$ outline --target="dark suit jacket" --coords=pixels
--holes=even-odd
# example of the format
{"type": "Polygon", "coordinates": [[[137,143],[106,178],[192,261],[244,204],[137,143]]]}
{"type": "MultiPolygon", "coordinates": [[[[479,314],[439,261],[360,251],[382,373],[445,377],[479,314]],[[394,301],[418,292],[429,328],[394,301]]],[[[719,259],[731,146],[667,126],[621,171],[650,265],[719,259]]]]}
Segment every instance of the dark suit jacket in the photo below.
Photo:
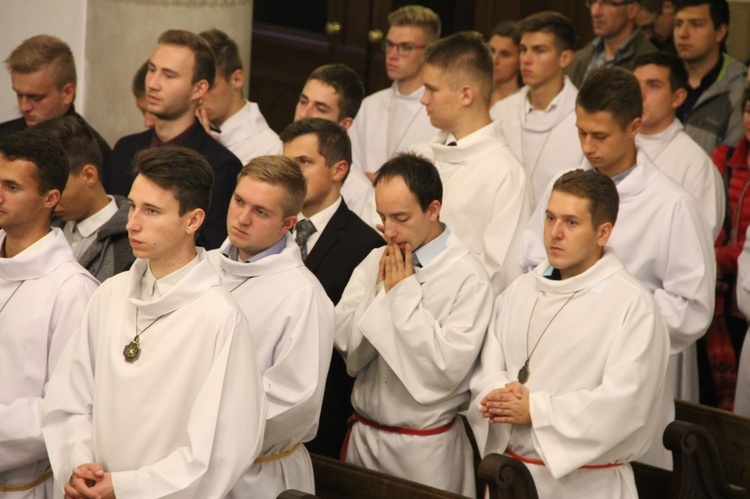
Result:
{"type": "MultiPolygon", "coordinates": [[[[346,206],[342,198],[341,205],[334,214],[306,259],[305,264],[308,268],[319,280],[334,304],[338,303],[355,267],[374,249],[385,244],[385,240],[346,206]]],[[[328,374],[321,413],[318,432],[315,439],[305,444],[309,451],[337,459],[347,430],[346,421],[353,411],[350,400],[354,380],[347,374],[344,361],[338,353],[334,352],[328,374]]]]}
{"type": "MultiPolygon", "coordinates": [[[[95,130],[81,117],[81,118],[87,125],[98,145],[102,156],[103,169],[106,169],[111,157],[112,149],[100,134],[95,130]]],[[[20,118],[0,123],[0,137],[6,136],[28,128],[26,124],[25,119],[22,117],[20,118]]],[[[74,107],[72,104],[65,116],[75,115],[80,117],[76,112],[74,107]]]]}
{"type": "MultiPolygon", "coordinates": [[[[195,123],[181,145],[199,152],[207,159],[215,174],[211,205],[197,240],[197,245],[210,249],[218,248],[227,237],[226,220],[229,203],[235,188],[237,177],[242,167],[240,160],[207,133],[196,119],[195,123]]],[[[109,167],[104,173],[103,182],[106,193],[127,196],[133,181],[132,172],[132,162],[137,151],[150,147],[153,131],[146,131],[121,138],[115,145],[109,167]]]]}

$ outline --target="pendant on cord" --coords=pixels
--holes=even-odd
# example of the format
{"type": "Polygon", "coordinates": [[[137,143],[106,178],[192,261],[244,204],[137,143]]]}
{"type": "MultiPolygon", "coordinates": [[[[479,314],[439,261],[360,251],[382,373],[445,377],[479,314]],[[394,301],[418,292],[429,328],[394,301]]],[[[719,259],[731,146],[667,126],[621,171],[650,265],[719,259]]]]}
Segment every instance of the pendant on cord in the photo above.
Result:
{"type": "Polygon", "coordinates": [[[139,338],[136,336],[133,341],[126,345],[123,352],[125,359],[128,363],[132,363],[136,361],[139,357],[141,353],[141,349],[139,345],[139,338]]]}
{"type": "Polygon", "coordinates": [[[521,384],[525,384],[529,377],[529,369],[528,367],[529,361],[527,360],[519,371],[518,374],[518,380],[521,384]]]}

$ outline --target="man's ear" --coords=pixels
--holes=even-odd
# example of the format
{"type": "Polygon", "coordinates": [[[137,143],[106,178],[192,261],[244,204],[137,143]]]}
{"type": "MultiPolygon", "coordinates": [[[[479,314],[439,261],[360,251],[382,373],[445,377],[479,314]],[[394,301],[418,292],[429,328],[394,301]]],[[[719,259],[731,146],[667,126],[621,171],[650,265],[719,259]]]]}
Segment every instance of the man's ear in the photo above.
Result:
{"type": "Polygon", "coordinates": [[[345,160],[341,160],[333,164],[330,168],[333,174],[333,180],[336,182],[343,182],[346,175],[349,170],[349,165],[345,160]]]}
{"type": "Polygon", "coordinates": [[[628,125],[626,131],[629,136],[634,139],[639,132],[641,127],[642,119],[641,117],[635,117],[628,125]]]}
{"type": "Polygon", "coordinates": [[[347,130],[352,126],[353,122],[353,118],[351,117],[347,117],[338,121],[339,125],[346,130],[347,130]]]}
{"type": "Polygon", "coordinates": [[[459,90],[459,96],[461,103],[464,107],[468,107],[475,101],[476,97],[476,89],[471,85],[463,85],[459,90]]]}
{"type": "Polygon", "coordinates": [[[282,235],[289,231],[290,230],[296,225],[297,221],[297,217],[296,215],[286,216],[282,224],[280,232],[282,235]]]}
{"type": "Polygon", "coordinates": [[[193,235],[198,231],[205,219],[205,212],[202,208],[197,208],[189,212],[188,226],[187,224],[186,231],[187,233],[193,235]]]}
{"type": "Polygon", "coordinates": [[[435,221],[439,220],[439,216],[441,208],[441,203],[437,200],[433,200],[427,208],[426,212],[429,216],[429,221],[435,221]]]}
{"type": "Polygon", "coordinates": [[[193,85],[193,92],[191,98],[192,101],[198,101],[204,97],[208,91],[210,86],[207,80],[204,79],[197,82],[193,85]]]}
{"type": "Polygon", "coordinates": [[[69,107],[73,102],[75,97],[76,91],[76,85],[72,83],[67,83],[62,87],[61,92],[63,95],[63,101],[65,105],[69,107]]]}
{"type": "Polygon", "coordinates": [[[565,69],[571,64],[574,59],[574,50],[563,50],[560,56],[560,64],[561,68],[565,69]]]}
{"type": "Polygon", "coordinates": [[[230,85],[233,90],[242,92],[244,84],[245,78],[245,74],[243,69],[237,69],[231,74],[229,82],[230,85]]]}
{"type": "Polygon", "coordinates": [[[56,189],[51,189],[44,194],[44,198],[43,207],[53,209],[58,203],[60,199],[61,195],[60,191],[56,189]]]}
{"type": "Polygon", "coordinates": [[[683,88],[679,88],[673,95],[672,108],[676,110],[684,103],[687,97],[687,90],[683,88]]]}
{"type": "Polygon", "coordinates": [[[608,241],[612,233],[613,225],[611,222],[605,222],[600,224],[597,230],[597,245],[600,247],[604,247],[608,241]]]}
{"type": "Polygon", "coordinates": [[[85,180],[86,185],[90,187],[94,185],[99,182],[99,175],[98,170],[96,166],[89,164],[85,164],[81,170],[80,175],[82,175],[85,180]]]}

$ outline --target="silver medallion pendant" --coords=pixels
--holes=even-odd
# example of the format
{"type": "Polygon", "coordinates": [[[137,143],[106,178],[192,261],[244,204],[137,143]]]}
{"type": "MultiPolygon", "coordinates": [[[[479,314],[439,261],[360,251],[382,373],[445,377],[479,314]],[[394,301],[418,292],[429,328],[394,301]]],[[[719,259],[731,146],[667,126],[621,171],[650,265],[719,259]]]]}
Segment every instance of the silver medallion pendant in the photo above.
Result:
{"type": "Polygon", "coordinates": [[[123,353],[125,359],[128,363],[132,363],[136,361],[140,357],[141,351],[139,344],[138,337],[135,338],[135,339],[125,346],[123,353]]]}
{"type": "Polygon", "coordinates": [[[518,374],[518,380],[521,384],[525,384],[529,377],[528,360],[527,360],[519,371],[518,374]]]}

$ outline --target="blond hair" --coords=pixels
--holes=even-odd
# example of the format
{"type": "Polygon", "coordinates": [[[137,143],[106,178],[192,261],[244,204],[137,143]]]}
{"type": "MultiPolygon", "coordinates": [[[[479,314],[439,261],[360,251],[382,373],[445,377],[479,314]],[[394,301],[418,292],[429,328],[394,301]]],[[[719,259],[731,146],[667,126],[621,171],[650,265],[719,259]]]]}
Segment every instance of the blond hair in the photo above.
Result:
{"type": "Polygon", "coordinates": [[[285,192],[282,201],[284,216],[297,215],[301,210],[306,195],[307,187],[306,180],[298,163],[293,159],[280,155],[268,155],[254,158],[246,165],[242,169],[238,176],[238,182],[246,176],[268,184],[281,186],[285,192]]]}
{"type": "Polygon", "coordinates": [[[431,42],[439,38],[441,33],[441,21],[438,15],[432,10],[426,7],[419,5],[406,5],[390,13],[388,17],[389,26],[417,26],[423,28],[430,41],[431,42]]]}
{"type": "Polygon", "coordinates": [[[68,83],[76,84],[77,80],[74,58],[70,47],[63,41],[56,37],[48,35],[37,35],[24,41],[12,51],[9,57],[4,61],[8,71],[24,74],[33,73],[46,67],[50,68],[52,77],[59,91],[68,83]]]}

